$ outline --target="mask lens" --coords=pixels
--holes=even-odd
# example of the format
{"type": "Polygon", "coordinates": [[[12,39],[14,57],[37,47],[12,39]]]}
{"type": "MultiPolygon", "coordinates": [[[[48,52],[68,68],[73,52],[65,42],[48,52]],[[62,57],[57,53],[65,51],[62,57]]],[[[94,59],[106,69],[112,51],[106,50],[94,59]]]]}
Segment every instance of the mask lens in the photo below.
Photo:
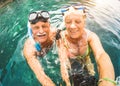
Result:
{"type": "Polygon", "coordinates": [[[74,4],[73,6],[74,8],[79,10],[83,10],[85,8],[81,5],[83,4],[74,4]]]}
{"type": "Polygon", "coordinates": [[[50,17],[48,11],[38,11],[30,13],[29,18],[29,22],[32,24],[34,24],[38,22],[38,21],[47,22],[47,21],[49,18],[50,17]]]}
{"type": "Polygon", "coordinates": [[[64,11],[65,12],[69,10],[69,6],[63,6],[61,9],[62,15],[64,15],[64,11]]]}
{"type": "Polygon", "coordinates": [[[43,18],[48,19],[50,17],[48,12],[47,11],[43,11],[42,10],[41,15],[43,18]]]}
{"type": "Polygon", "coordinates": [[[37,13],[35,12],[31,13],[29,16],[29,20],[32,21],[30,20],[35,20],[37,17],[37,13]]]}
{"type": "Polygon", "coordinates": [[[82,4],[78,2],[71,2],[67,5],[62,7],[61,10],[62,14],[64,14],[64,12],[68,11],[70,6],[71,6],[78,10],[84,10],[84,8],[82,4]]]}

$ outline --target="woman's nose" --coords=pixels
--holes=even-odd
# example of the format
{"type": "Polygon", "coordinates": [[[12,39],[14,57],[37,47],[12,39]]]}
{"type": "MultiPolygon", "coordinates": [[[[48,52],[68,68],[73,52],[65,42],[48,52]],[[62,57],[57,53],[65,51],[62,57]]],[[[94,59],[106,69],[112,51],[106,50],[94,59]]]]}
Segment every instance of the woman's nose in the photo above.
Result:
{"type": "Polygon", "coordinates": [[[75,23],[71,23],[70,28],[76,28],[76,27],[75,23]]]}

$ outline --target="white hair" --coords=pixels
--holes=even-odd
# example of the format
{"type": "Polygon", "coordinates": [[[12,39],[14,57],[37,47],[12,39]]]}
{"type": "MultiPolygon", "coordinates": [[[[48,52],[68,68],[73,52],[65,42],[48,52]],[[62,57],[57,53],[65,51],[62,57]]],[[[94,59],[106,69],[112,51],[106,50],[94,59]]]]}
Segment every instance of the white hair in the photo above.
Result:
{"type": "Polygon", "coordinates": [[[78,10],[74,9],[71,5],[71,8],[70,6],[68,11],[64,13],[63,20],[64,22],[67,15],[70,15],[70,13],[75,13],[76,10],[79,14],[84,16],[85,14],[83,10],[78,10]]]}

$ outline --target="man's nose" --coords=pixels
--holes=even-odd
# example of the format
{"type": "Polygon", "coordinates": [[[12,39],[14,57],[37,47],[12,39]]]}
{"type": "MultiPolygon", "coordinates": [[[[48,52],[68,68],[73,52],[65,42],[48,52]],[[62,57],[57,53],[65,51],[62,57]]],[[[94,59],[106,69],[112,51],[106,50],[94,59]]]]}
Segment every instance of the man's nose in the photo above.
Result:
{"type": "Polygon", "coordinates": [[[39,28],[39,33],[43,33],[44,31],[42,27],[39,28]]]}

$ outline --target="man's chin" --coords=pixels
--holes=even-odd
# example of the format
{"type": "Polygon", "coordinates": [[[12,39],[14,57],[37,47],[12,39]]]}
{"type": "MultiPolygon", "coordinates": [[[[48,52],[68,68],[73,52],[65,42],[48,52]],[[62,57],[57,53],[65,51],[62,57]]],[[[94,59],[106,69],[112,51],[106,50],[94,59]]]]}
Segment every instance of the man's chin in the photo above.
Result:
{"type": "Polygon", "coordinates": [[[42,44],[46,42],[48,40],[45,38],[43,39],[39,39],[39,43],[42,44]]]}

